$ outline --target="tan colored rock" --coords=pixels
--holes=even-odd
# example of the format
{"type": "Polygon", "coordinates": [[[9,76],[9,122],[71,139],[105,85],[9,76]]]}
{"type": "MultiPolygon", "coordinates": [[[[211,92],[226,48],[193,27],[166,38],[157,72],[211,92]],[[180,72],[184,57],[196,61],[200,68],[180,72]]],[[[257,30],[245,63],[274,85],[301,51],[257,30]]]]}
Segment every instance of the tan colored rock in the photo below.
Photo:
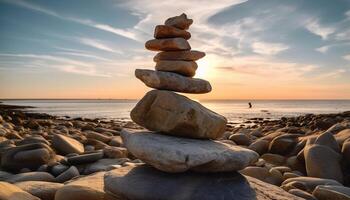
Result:
{"type": "Polygon", "coordinates": [[[335,186],[319,185],[321,186],[317,186],[313,192],[313,194],[317,199],[318,200],[349,200],[350,198],[350,189],[349,187],[339,186],[335,186]]]}
{"type": "Polygon", "coordinates": [[[19,182],[15,184],[16,186],[29,193],[41,199],[42,200],[54,200],[56,191],[63,186],[63,184],[50,182],[38,181],[25,181],[23,182],[19,182]]]}
{"type": "Polygon", "coordinates": [[[330,179],[336,180],[341,183],[343,182],[343,176],[340,164],[341,158],[341,156],[330,148],[326,146],[314,144],[313,145],[307,146],[304,151],[305,156],[305,160],[307,175],[313,177],[321,178],[330,179]]]}
{"type": "Polygon", "coordinates": [[[145,45],[146,49],[153,51],[173,51],[190,50],[191,48],[190,44],[183,38],[179,37],[175,38],[157,39],[153,39],[146,42],[145,45]]]}
{"type": "Polygon", "coordinates": [[[192,50],[188,50],[190,51],[166,51],[157,53],[155,57],[152,59],[156,62],[160,61],[161,60],[176,60],[191,61],[195,61],[205,56],[205,53],[203,52],[192,50]]]}
{"type": "Polygon", "coordinates": [[[332,149],[336,152],[340,152],[340,148],[339,145],[332,134],[328,132],[325,132],[318,136],[314,142],[314,144],[323,145],[328,147],[332,149]]]}
{"type": "Polygon", "coordinates": [[[290,153],[296,145],[298,141],[298,137],[302,135],[296,134],[283,134],[273,139],[270,143],[269,148],[269,152],[272,153],[283,155],[286,155],[290,153]]]}
{"type": "Polygon", "coordinates": [[[72,153],[75,153],[80,154],[84,152],[84,148],[83,144],[76,140],[70,137],[58,134],[55,134],[52,140],[52,145],[56,150],[64,155],[72,153]]]}
{"type": "Polygon", "coordinates": [[[172,26],[180,29],[187,30],[189,27],[193,22],[193,20],[192,19],[188,19],[186,14],[184,13],[179,16],[177,16],[169,18],[165,21],[165,25],[172,26]]]}
{"type": "Polygon", "coordinates": [[[163,134],[186,137],[197,138],[209,138],[214,139],[220,137],[225,131],[227,121],[226,118],[204,107],[200,104],[184,96],[169,91],[153,90],[149,92],[140,100],[132,111],[130,115],[133,121],[141,126],[153,131],[159,131],[159,134],[163,134]]]}
{"type": "Polygon", "coordinates": [[[161,60],[163,61],[158,61],[155,67],[156,70],[159,71],[173,72],[181,75],[189,77],[193,77],[195,74],[197,67],[198,67],[196,63],[192,61],[175,61],[161,60]]]}
{"type": "Polygon", "coordinates": [[[167,90],[184,93],[189,93],[198,94],[207,93],[211,91],[211,86],[209,82],[205,80],[196,78],[191,78],[179,75],[175,73],[167,72],[156,71],[143,69],[135,69],[135,76],[143,82],[146,86],[157,89],[162,90],[167,90]]]}
{"type": "Polygon", "coordinates": [[[205,140],[200,140],[167,136],[144,131],[142,132],[134,132],[130,130],[123,130],[121,133],[124,143],[130,153],[143,161],[162,171],[169,172],[183,172],[189,170],[204,172],[216,172],[235,171],[243,169],[249,165],[255,163],[258,159],[258,154],[253,151],[237,146],[231,145],[217,141],[205,140]]]}
{"type": "Polygon", "coordinates": [[[236,134],[232,134],[229,138],[229,140],[233,141],[234,142],[239,145],[249,146],[251,142],[251,140],[249,136],[243,133],[234,133],[236,134]]]}
{"type": "Polygon", "coordinates": [[[344,141],[342,148],[343,161],[347,164],[350,165],[350,140],[345,142],[344,141]]]}
{"type": "Polygon", "coordinates": [[[249,166],[245,168],[244,169],[239,171],[241,174],[255,178],[261,180],[261,181],[265,181],[265,180],[269,175],[270,177],[269,170],[267,168],[261,167],[249,166]]]}
{"type": "Polygon", "coordinates": [[[105,193],[104,188],[104,184],[103,179],[105,172],[99,172],[97,173],[83,177],[73,180],[60,189],[56,192],[55,200],[109,200],[117,200],[105,193]]]}
{"type": "Polygon", "coordinates": [[[263,159],[267,162],[277,166],[283,165],[286,161],[286,158],[283,156],[276,154],[267,153],[265,154],[264,154],[260,157],[263,159]]]}
{"type": "Polygon", "coordinates": [[[342,145],[344,142],[345,141],[350,138],[350,128],[346,129],[345,129],[341,131],[334,135],[335,138],[338,143],[338,144],[342,145]]]}
{"type": "Polygon", "coordinates": [[[27,181],[39,181],[54,182],[55,180],[53,176],[49,173],[45,172],[24,172],[26,173],[21,173],[14,175],[6,181],[12,183],[27,181]]]}
{"type": "Polygon", "coordinates": [[[0,182],[0,200],[40,200],[40,199],[34,196],[29,193],[24,191],[18,187],[12,184],[5,182],[0,182]]]}
{"type": "Polygon", "coordinates": [[[155,28],[154,34],[154,38],[158,39],[169,38],[174,38],[179,37],[183,38],[187,40],[190,39],[191,35],[190,33],[184,30],[176,28],[176,27],[164,25],[157,25],[155,28]]]}

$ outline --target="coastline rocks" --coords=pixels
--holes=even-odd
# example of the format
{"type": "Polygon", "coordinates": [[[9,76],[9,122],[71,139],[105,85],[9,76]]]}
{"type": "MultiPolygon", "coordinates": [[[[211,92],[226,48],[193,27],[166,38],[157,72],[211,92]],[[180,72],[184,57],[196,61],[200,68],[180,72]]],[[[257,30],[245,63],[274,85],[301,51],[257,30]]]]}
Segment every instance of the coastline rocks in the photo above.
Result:
{"type": "Polygon", "coordinates": [[[169,90],[177,92],[197,94],[207,93],[211,91],[211,86],[209,82],[205,80],[196,78],[191,78],[180,75],[170,72],[157,71],[142,69],[135,69],[135,76],[143,82],[146,86],[157,89],[162,90],[169,90]]]}
{"type": "Polygon", "coordinates": [[[36,197],[14,185],[6,182],[0,182],[0,199],[3,200],[40,200],[40,199],[36,197]]]}
{"type": "Polygon", "coordinates": [[[195,138],[209,138],[214,139],[220,137],[225,131],[227,120],[223,117],[204,107],[197,102],[191,100],[184,96],[169,91],[153,90],[145,95],[142,100],[140,100],[130,114],[133,121],[141,126],[143,126],[152,131],[160,131],[160,134],[164,134],[195,138]]]}
{"type": "Polygon", "coordinates": [[[21,145],[23,146],[13,147],[8,149],[4,152],[2,153],[1,160],[1,167],[10,171],[18,171],[22,169],[23,168],[28,168],[32,170],[36,170],[39,167],[44,164],[46,164],[53,160],[53,159],[55,155],[53,151],[52,151],[50,147],[42,143],[34,143],[36,144],[21,145]]]}
{"type": "Polygon", "coordinates": [[[56,191],[63,186],[63,184],[50,182],[38,181],[25,181],[23,182],[19,182],[15,184],[18,187],[34,196],[38,197],[42,200],[54,200],[56,191]]]}
{"type": "Polygon", "coordinates": [[[62,183],[67,181],[71,179],[80,175],[79,171],[78,170],[75,166],[71,166],[68,170],[65,171],[55,178],[56,182],[62,183]]]}
{"type": "Polygon", "coordinates": [[[188,32],[184,30],[182,30],[172,26],[162,25],[157,25],[155,28],[154,34],[154,38],[158,39],[169,38],[174,38],[179,37],[183,38],[187,40],[191,37],[191,34],[188,32]]]}
{"type": "Polygon", "coordinates": [[[341,183],[343,182],[343,176],[340,164],[341,156],[330,148],[326,146],[314,144],[314,145],[309,146],[308,145],[304,151],[305,157],[305,163],[306,167],[307,175],[313,177],[329,179],[333,179],[336,180],[341,183]]]}
{"type": "Polygon", "coordinates": [[[289,178],[283,182],[281,187],[286,190],[288,190],[288,185],[292,184],[295,186],[299,185],[299,186],[303,188],[298,188],[296,189],[301,189],[303,190],[311,193],[317,186],[322,185],[326,185],[341,186],[343,185],[334,180],[330,179],[326,179],[310,177],[303,177],[303,176],[301,177],[289,178]]]}
{"type": "Polygon", "coordinates": [[[56,150],[64,155],[72,153],[75,153],[80,154],[84,152],[84,146],[78,141],[74,139],[67,136],[62,135],[58,134],[55,134],[53,137],[52,141],[52,145],[55,149],[56,150]]]}
{"type": "Polygon", "coordinates": [[[128,132],[127,130],[123,130],[121,135],[126,146],[129,152],[146,163],[162,171],[175,173],[176,172],[183,172],[189,170],[200,172],[212,172],[235,171],[240,170],[257,161],[258,159],[258,154],[248,149],[223,143],[216,141],[191,139],[185,138],[180,138],[169,136],[156,134],[149,132],[128,132]]]}
{"type": "Polygon", "coordinates": [[[161,52],[157,53],[155,57],[153,58],[154,62],[157,62],[161,60],[176,60],[191,61],[195,61],[205,56],[205,53],[200,51],[190,50],[186,51],[173,51],[161,52]]]}
{"type": "Polygon", "coordinates": [[[172,26],[183,30],[187,30],[189,27],[193,22],[193,20],[192,19],[188,19],[186,13],[185,15],[184,13],[179,16],[177,16],[169,18],[165,21],[165,25],[172,26]]]}
{"type": "Polygon", "coordinates": [[[99,152],[94,152],[80,155],[69,157],[67,159],[68,163],[72,165],[77,165],[89,163],[95,162],[103,158],[103,154],[104,155],[102,151],[97,151],[99,152]]]}
{"type": "Polygon", "coordinates": [[[145,45],[146,49],[154,51],[173,51],[186,50],[190,50],[191,48],[190,44],[183,38],[179,37],[175,38],[157,39],[153,39],[146,42],[145,45]]]}
{"type": "Polygon", "coordinates": [[[195,74],[196,70],[198,66],[196,63],[197,62],[189,61],[174,61],[164,60],[162,61],[158,61],[155,67],[156,70],[159,71],[171,72],[179,74],[185,76],[189,77],[193,77],[195,74]]]}

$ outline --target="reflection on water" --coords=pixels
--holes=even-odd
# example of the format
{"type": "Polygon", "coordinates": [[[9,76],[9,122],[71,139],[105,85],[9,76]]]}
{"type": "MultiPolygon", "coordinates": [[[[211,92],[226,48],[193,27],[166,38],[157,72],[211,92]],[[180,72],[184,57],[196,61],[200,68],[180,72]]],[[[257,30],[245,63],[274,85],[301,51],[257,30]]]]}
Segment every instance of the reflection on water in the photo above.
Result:
{"type": "MultiPolygon", "coordinates": [[[[350,110],[350,100],[258,100],[254,101],[240,100],[210,100],[206,101],[201,101],[202,104],[212,110],[223,115],[229,119],[229,121],[240,122],[245,119],[258,117],[275,119],[284,116],[295,116],[310,113],[318,114],[325,113],[336,113],[350,110]],[[248,102],[252,102],[252,108],[249,109],[248,102]]],[[[138,100],[2,100],[3,103],[8,104],[30,106],[36,107],[28,110],[35,112],[40,112],[54,115],[76,117],[98,118],[119,119],[129,119],[129,114],[131,110],[136,104],[138,100]]]]}

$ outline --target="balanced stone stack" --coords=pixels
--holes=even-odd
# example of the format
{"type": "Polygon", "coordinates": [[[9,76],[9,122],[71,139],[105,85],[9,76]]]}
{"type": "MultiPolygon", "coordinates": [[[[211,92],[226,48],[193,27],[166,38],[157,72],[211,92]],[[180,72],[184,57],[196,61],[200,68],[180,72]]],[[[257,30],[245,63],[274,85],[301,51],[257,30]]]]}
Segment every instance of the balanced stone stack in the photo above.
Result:
{"type": "Polygon", "coordinates": [[[214,140],[224,135],[227,122],[226,118],[206,108],[199,103],[174,92],[198,94],[211,92],[211,84],[207,81],[193,77],[198,66],[195,61],[205,56],[203,52],[192,50],[187,40],[192,36],[187,30],[193,21],[183,14],[182,15],[170,18],[165,21],[165,25],[156,26],[154,35],[155,39],[146,42],[146,48],[155,51],[161,51],[153,58],[156,63],[155,70],[136,69],[135,74],[146,86],[157,89],[149,92],[142,98],[131,112],[131,117],[134,122],[148,130],[143,131],[123,130],[121,134],[125,146],[131,154],[145,162],[146,165],[108,172],[105,177],[105,191],[127,199],[249,199],[254,199],[254,193],[245,178],[236,172],[256,162],[259,156],[254,151],[238,146],[214,140]]]}

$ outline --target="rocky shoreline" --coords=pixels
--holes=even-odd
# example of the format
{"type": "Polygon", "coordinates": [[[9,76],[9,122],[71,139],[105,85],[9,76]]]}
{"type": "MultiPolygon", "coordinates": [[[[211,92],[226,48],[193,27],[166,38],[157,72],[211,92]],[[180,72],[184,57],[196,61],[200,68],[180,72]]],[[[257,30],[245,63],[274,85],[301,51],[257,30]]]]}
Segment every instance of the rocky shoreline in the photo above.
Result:
{"type": "MultiPolygon", "coordinates": [[[[108,121],[96,119],[64,119],[46,114],[28,113],[23,107],[15,106],[7,106],[0,104],[0,149],[2,161],[1,165],[0,176],[0,197],[4,197],[17,190],[16,199],[36,199],[35,196],[41,199],[119,199],[104,191],[104,177],[106,172],[121,169],[120,173],[136,166],[144,166],[143,162],[130,154],[124,146],[120,133],[124,129],[132,129],[143,130],[140,126],[130,121],[108,121]],[[78,143],[67,140],[68,137],[78,141],[78,143]],[[10,190],[2,190],[6,188],[13,188],[10,190]],[[62,138],[56,137],[63,134],[62,138]]],[[[225,134],[219,141],[232,145],[238,145],[256,151],[260,156],[259,160],[239,172],[248,179],[251,186],[256,192],[258,199],[289,199],[298,197],[286,196],[277,186],[294,195],[308,199],[335,199],[334,195],[340,199],[346,199],[350,196],[348,187],[350,183],[349,169],[350,111],[337,114],[307,115],[270,121],[261,119],[255,119],[255,125],[245,126],[227,124],[225,134]],[[326,152],[312,153],[313,149],[307,146],[315,146],[326,152]],[[311,155],[317,158],[311,158],[311,167],[308,160],[311,155]],[[335,164],[330,162],[339,163],[339,168],[334,168],[335,164]],[[331,158],[327,158],[327,152],[331,152],[331,158]],[[307,153],[302,152],[304,148],[308,147],[307,153]],[[318,141],[322,144],[311,144],[318,141]],[[341,159],[335,155],[342,155],[341,159]],[[316,173],[310,177],[309,173],[316,173]]],[[[146,167],[147,173],[157,173],[146,167]]],[[[221,186],[221,193],[225,190],[225,186],[221,186]]],[[[195,177],[205,182],[205,178],[195,177]]]]}

